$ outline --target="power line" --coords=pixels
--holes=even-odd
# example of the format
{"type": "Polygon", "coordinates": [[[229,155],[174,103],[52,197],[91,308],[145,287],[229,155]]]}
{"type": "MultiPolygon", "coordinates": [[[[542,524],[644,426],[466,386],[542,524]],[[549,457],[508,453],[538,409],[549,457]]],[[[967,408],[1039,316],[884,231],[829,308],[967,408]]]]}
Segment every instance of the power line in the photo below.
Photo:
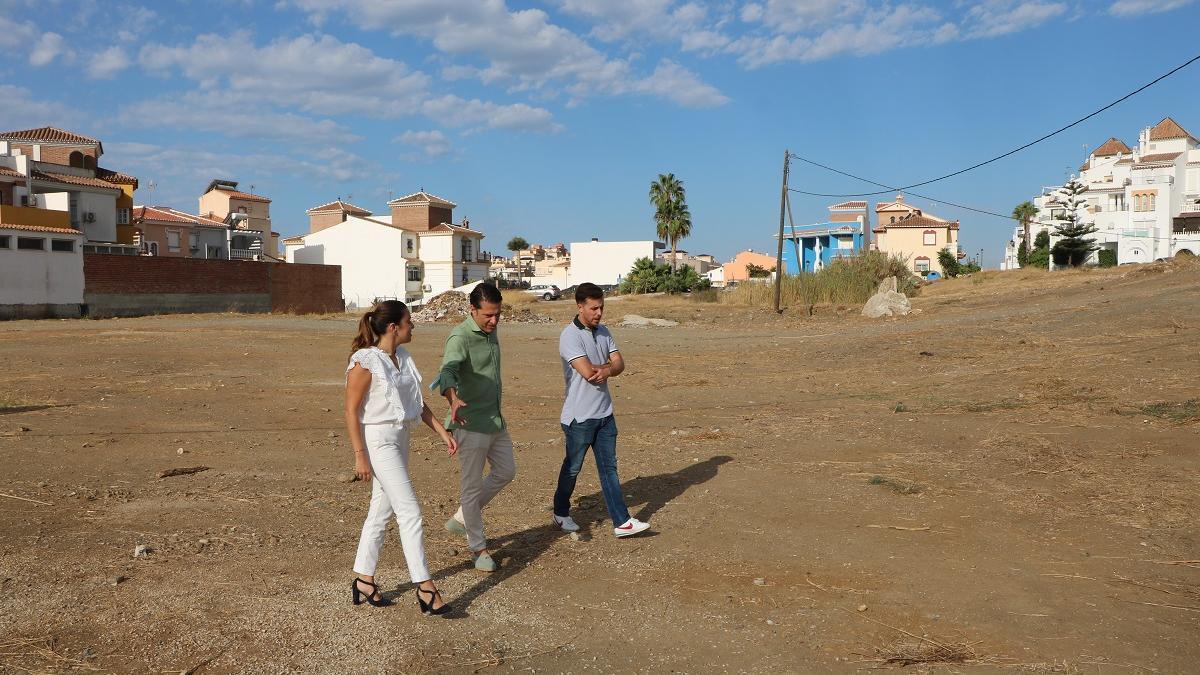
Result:
{"type": "MultiPolygon", "coordinates": [[[[908,194],[940,204],[1001,218],[1008,220],[1017,220],[1014,216],[1001,214],[949,201],[910,191],[908,194]]],[[[808,196],[827,197],[839,197],[843,195],[821,193],[816,193],[789,188],[789,191],[808,196]]],[[[857,179],[869,183],[883,187],[889,187],[885,185],[868,179],[852,176],[857,179]]],[[[874,194],[889,194],[892,192],[901,190],[898,188],[893,188],[888,191],[874,194]]]]}
{"type": "MultiPolygon", "coordinates": [[[[956,171],[931,179],[881,192],[834,194],[823,194],[818,196],[837,197],[856,197],[877,196],[893,191],[903,191],[951,178],[995,162],[1008,157],[1046,140],[1076,126],[1125,101],[1192,64],[1200,60],[1200,53],[1187,61],[1140,87],[1075,121],[1005,153],[956,171]]],[[[850,177],[854,176],[792,153],[794,158],[812,165],[850,177]]],[[[865,181],[878,185],[872,181],[865,181]]]]}

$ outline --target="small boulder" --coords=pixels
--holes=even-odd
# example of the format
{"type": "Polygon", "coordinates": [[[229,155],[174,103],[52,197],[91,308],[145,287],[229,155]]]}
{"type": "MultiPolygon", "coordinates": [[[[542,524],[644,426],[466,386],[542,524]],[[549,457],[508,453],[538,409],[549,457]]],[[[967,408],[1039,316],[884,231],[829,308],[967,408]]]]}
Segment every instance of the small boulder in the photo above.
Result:
{"type": "Polygon", "coordinates": [[[153,552],[153,548],[149,545],[145,544],[140,544],[135,547],[133,555],[134,558],[147,558],[153,552]]]}

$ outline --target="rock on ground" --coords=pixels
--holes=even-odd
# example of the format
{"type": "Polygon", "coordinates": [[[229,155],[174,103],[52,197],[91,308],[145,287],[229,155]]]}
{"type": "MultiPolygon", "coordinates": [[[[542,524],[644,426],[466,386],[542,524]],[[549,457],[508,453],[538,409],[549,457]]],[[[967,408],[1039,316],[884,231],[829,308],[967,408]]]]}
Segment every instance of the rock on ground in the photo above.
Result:
{"type": "Polygon", "coordinates": [[[644,317],[636,314],[628,314],[623,317],[620,326],[631,327],[657,326],[664,327],[678,326],[678,322],[671,320],[659,318],[644,317]]]}
{"type": "Polygon", "coordinates": [[[871,297],[863,307],[862,315],[871,318],[879,318],[883,317],[909,314],[911,310],[911,304],[909,300],[904,294],[897,291],[897,278],[893,276],[883,280],[880,284],[875,295],[871,297]]]}

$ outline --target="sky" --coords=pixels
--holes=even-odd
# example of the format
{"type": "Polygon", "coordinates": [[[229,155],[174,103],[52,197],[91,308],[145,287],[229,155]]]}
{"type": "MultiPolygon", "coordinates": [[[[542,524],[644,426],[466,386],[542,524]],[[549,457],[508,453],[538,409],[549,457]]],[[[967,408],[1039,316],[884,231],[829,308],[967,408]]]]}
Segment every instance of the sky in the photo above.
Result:
{"type": "MultiPolygon", "coordinates": [[[[0,131],[54,125],[103,140],[102,165],[140,178],[137,201],[195,211],[199,194],[213,178],[231,179],[270,198],[273,227],[285,237],[308,232],[306,209],[339,198],[383,214],[386,200],[422,189],[458,203],[455,214],[485,232],[484,249],[502,254],[513,235],[542,243],[655,238],[648,187],[659,173],[674,173],[685,185],[694,228],[679,248],[727,259],[745,248],[773,252],[785,150],[885,185],[913,184],[1006,152],[1111,102],[1199,54],[1200,0],[977,0],[533,0],[158,0],[0,0],[0,131]]],[[[1139,131],[1168,116],[1200,135],[1200,62],[1112,109],[1014,157],[918,190],[932,197],[1002,214],[1064,178],[1111,135],[1134,145],[1139,131]]],[[[1012,232],[1012,222],[909,196],[907,200],[939,216],[960,219],[962,247],[995,267],[1012,232]]],[[[794,160],[789,184],[795,189],[841,195],[880,189],[794,160]]],[[[824,221],[833,199],[792,194],[796,224],[824,221]]]]}

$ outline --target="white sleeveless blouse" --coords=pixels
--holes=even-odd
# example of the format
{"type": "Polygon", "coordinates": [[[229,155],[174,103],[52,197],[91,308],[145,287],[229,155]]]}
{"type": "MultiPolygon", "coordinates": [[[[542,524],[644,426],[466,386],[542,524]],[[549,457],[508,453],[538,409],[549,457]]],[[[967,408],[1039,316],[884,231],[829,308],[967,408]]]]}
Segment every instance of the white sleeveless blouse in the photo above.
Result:
{"type": "Polygon", "coordinates": [[[371,382],[360,412],[360,423],[367,424],[399,423],[406,425],[419,419],[423,408],[422,379],[409,352],[399,347],[396,352],[397,367],[387,353],[378,347],[370,347],[359,350],[353,354],[347,367],[347,373],[357,364],[370,372],[371,382]]]}

